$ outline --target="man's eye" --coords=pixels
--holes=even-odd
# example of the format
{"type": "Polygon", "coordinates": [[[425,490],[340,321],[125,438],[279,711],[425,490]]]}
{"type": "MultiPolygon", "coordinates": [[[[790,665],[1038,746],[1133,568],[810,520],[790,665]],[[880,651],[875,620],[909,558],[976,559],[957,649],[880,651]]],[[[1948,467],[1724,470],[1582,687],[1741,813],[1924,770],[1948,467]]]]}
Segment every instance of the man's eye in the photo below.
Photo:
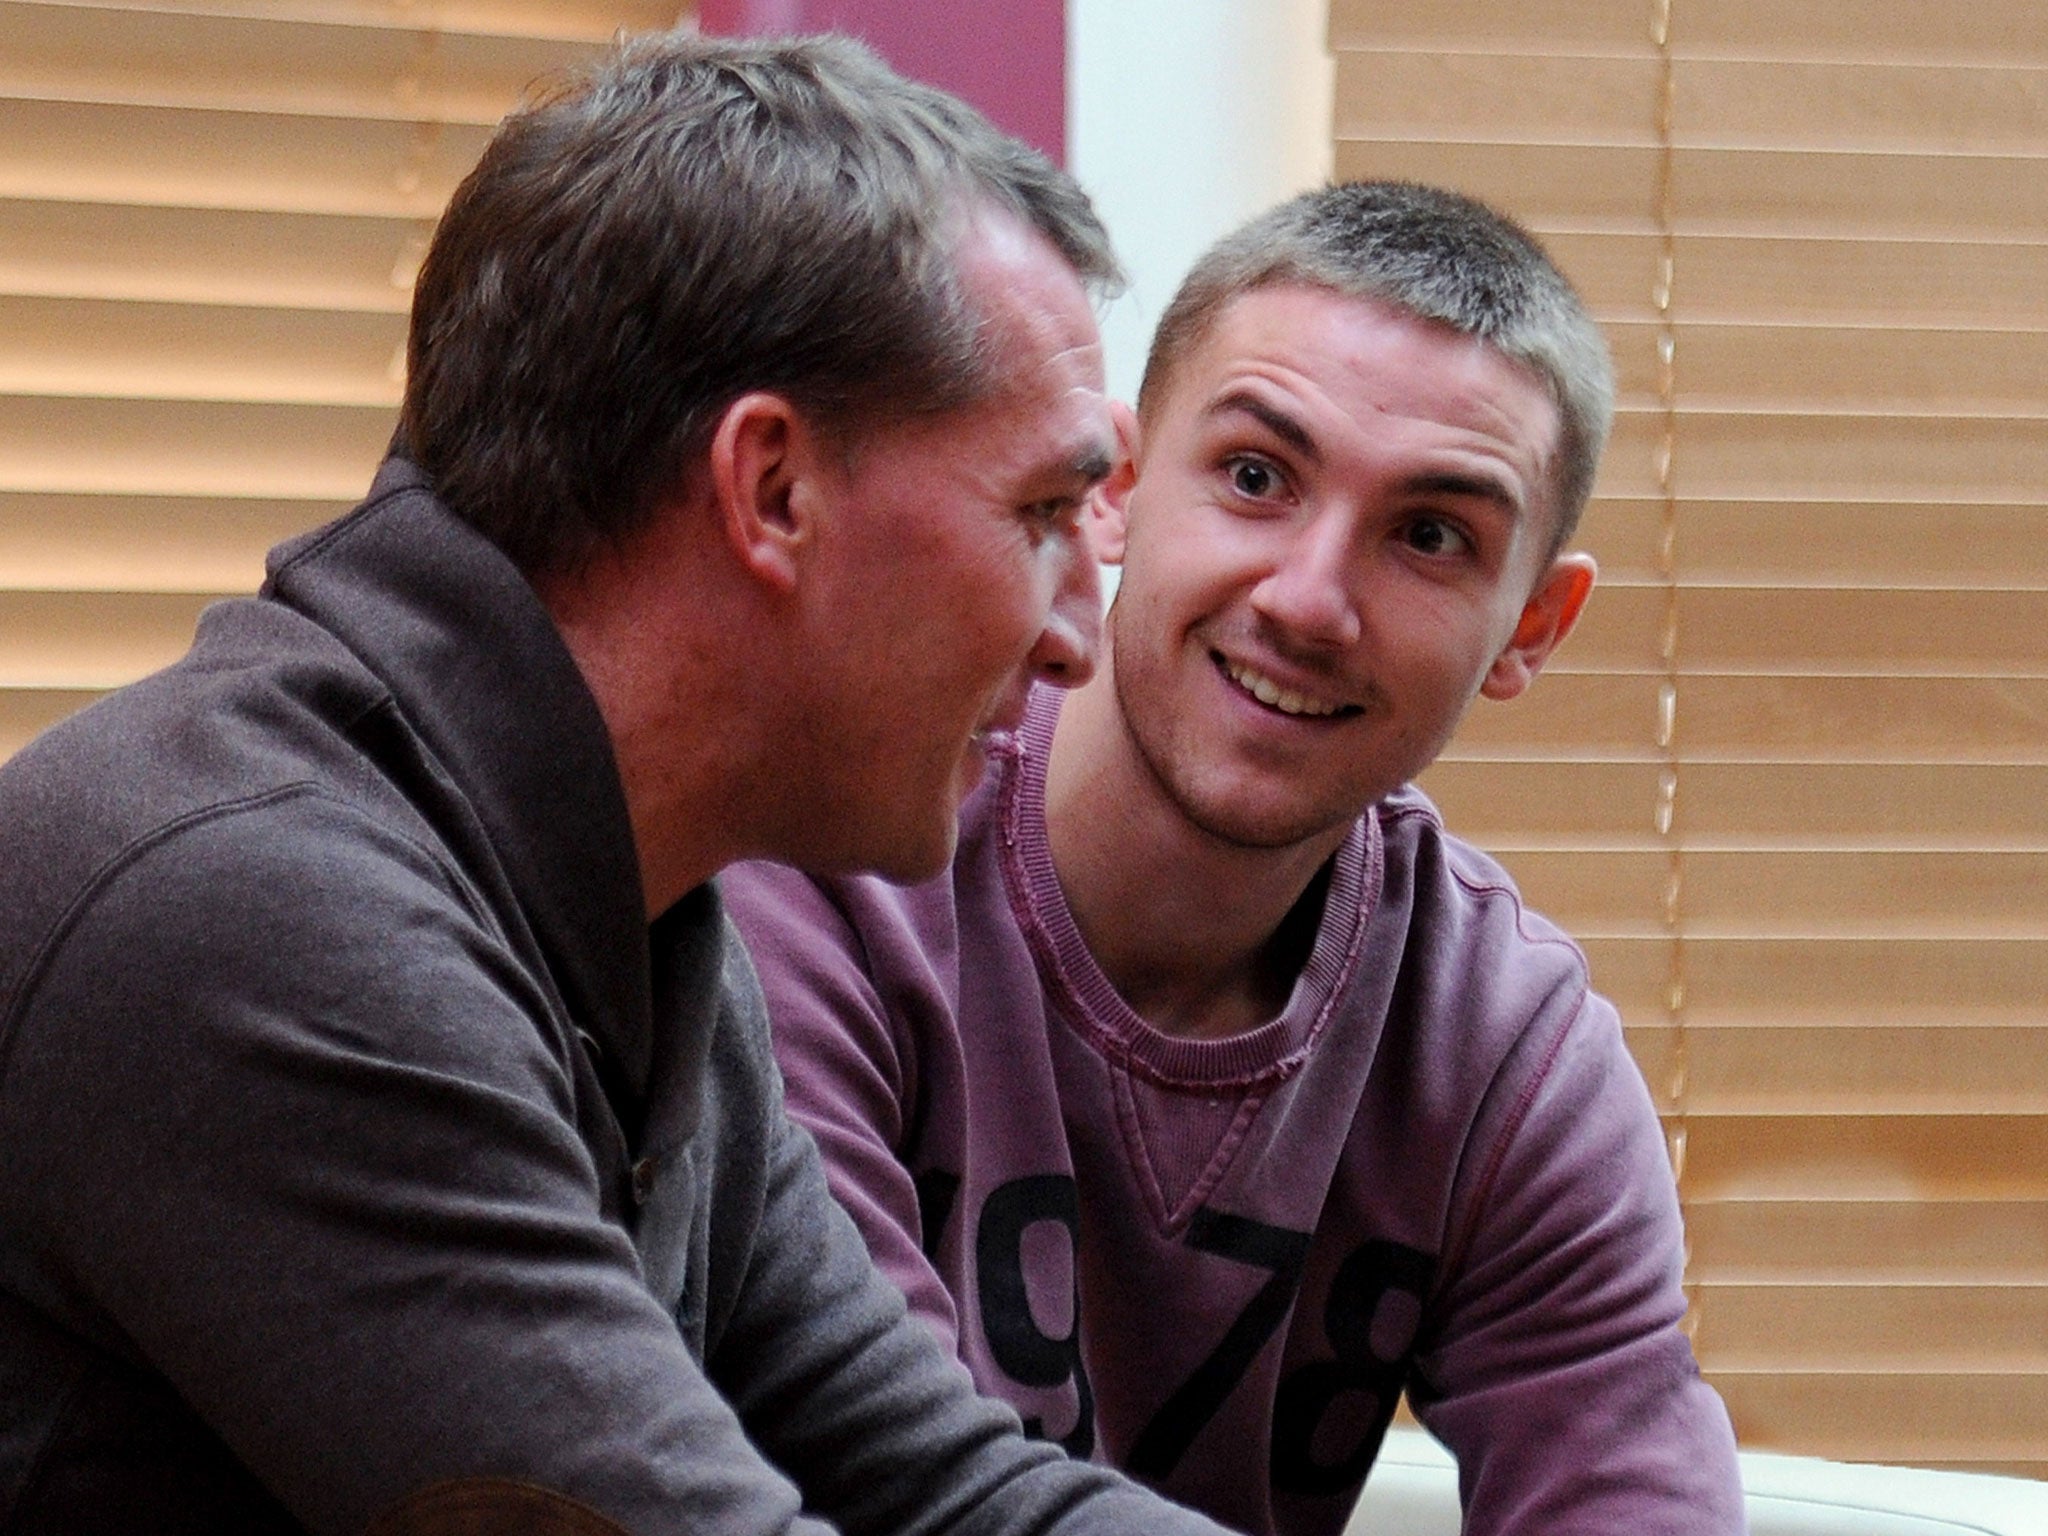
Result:
{"type": "Polygon", "coordinates": [[[1275,493],[1279,488],[1279,477],[1274,468],[1263,460],[1252,458],[1234,458],[1226,466],[1232,487],[1238,494],[1255,499],[1262,499],[1275,493]]]}
{"type": "Polygon", "coordinates": [[[1083,503],[1080,499],[1072,497],[1055,497],[1028,504],[1023,509],[1027,519],[1036,523],[1054,526],[1078,522],[1083,503]]]}
{"type": "Polygon", "coordinates": [[[1458,555],[1467,552],[1471,547],[1471,541],[1464,532],[1451,523],[1432,517],[1420,517],[1408,523],[1404,531],[1405,540],[1410,547],[1420,553],[1432,556],[1458,555]]]}

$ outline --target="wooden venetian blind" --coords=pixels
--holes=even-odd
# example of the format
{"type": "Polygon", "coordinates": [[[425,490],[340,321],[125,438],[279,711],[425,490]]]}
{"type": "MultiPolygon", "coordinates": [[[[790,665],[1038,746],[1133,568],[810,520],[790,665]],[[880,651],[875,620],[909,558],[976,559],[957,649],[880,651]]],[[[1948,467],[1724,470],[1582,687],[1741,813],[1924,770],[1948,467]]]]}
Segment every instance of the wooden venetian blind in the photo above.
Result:
{"type": "Polygon", "coordinates": [[[1581,936],[1666,1116],[1688,1221],[1695,1346],[1747,1444],[1823,1455],[2048,1475],[2048,7],[2035,0],[1498,0],[1332,0],[1338,175],[1412,177],[1460,186],[1517,215],[1545,237],[1607,326],[1622,378],[1622,412],[1582,542],[1602,559],[1603,580],[1581,629],[1524,702],[1480,708],[1428,782],[1453,823],[1503,855],[1535,903],[1581,936]]]}
{"type": "Polygon", "coordinates": [[[0,757],[92,697],[182,654],[200,608],[217,596],[254,589],[269,544],[346,509],[363,491],[396,421],[411,282],[439,209],[524,86],[629,30],[673,23],[676,0],[198,0],[103,5],[92,0],[0,0],[0,757]]]}

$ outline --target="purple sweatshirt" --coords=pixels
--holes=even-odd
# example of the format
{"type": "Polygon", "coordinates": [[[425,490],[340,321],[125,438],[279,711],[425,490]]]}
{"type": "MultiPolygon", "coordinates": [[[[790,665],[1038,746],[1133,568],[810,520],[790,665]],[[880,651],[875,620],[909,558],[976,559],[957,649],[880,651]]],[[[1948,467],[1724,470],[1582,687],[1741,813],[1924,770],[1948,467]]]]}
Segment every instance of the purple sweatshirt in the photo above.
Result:
{"type": "Polygon", "coordinates": [[[1044,771],[1059,695],[1041,690],[1022,732],[964,809],[960,849],[949,873],[906,891],[869,877],[817,883],[778,866],[741,866],[720,881],[764,981],[791,1110],[819,1140],[832,1185],[888,1273],[988,1392],[1014,1403],[1033,1431],[1120,1467],[1231,1526],[1282,1536],[1332,1536],[1342,1527],[1404,1388],[1421,1420],[1458,1458],[1468,1534],[1738,1532],[1744,1525],[1731,1428],[1682,1335],[1680,1218],[1659,1124],[1610,1004],[1590,990],[1584,956],[1564,934],[1527,909],[1500,866],[1448,834],[1422,794],[1404,790],[1363,817],[1328,867],[1319,932],[1284,1012],[1252,1031],[1222,1040],[1179,1040],[1152,1029],[1124,1004],[1084,946],[1053,873],[1043,819],[1044,771]]]}

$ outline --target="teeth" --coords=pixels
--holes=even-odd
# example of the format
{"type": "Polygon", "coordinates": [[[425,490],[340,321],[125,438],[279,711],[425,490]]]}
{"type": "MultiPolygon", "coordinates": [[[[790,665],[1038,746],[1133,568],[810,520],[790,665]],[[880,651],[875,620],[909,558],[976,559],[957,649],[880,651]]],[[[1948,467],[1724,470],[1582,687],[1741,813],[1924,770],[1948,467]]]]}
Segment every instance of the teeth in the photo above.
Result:
{"type": "Polygon", "coordinates": [[[1227,660],[1223,665],[1228,676],[1264,704],[1288,715],[1326,717],[1338,713],[1341,705],[1315,700],[1283,688],[1269,679],[1227,660]]]}

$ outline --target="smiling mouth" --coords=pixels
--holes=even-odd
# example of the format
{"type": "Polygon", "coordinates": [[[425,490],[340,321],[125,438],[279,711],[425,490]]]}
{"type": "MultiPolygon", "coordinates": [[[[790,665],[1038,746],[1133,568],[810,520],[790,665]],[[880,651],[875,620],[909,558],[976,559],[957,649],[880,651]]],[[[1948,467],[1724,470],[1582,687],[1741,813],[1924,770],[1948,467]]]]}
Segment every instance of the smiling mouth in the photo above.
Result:
{"type": "Polygon", "coordinates": [[[1319,719],[1353,715],[1361,712],[1358,706],[1313,698],[1288,688],[1265,676],[1218,653],[1212,653],[1212,659],[1227,678],[1266,707],[1292,717],[1319,719]]]}

